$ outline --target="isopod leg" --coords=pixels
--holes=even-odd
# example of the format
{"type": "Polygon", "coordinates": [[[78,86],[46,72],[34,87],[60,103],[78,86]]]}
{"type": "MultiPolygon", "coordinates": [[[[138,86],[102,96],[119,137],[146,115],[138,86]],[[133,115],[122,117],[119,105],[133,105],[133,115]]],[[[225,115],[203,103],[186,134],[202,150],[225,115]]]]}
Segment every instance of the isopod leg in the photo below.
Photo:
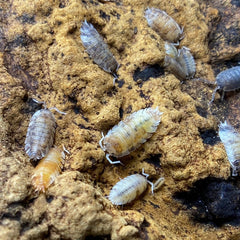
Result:
{"type": "Polygon", "coordinates": [[[142,168],[142,175],[146,177],[146,180],[149,176],[149,174],[147,174],[144,172],[144,168],[142,168]]]}
{"type": "Polygon", "coordinates": [[[102,150],[105,151],[105,149],[103,147],[102,142],[104,138],[103,132],[101,132],[102,136],[101,140],[100,138],[99,144],[102,150]]]}
{"type": "Polygon", "coordinates": [[[61,111],[55,107],[50,108],[48,109],[50,110],[54,109],[55,110],[59,113],[64,115],[68,114],[66,113],[61,111]]]}
{"type": "Polygon", "coordinates": [[[212,96],[212,98],[208,105],[212,105],[211,104],[214,100],[215,99],[215,95],[218,89],[219,91],[220,87],[221,86],[217,86],[214,90],[212,96]]]}
{"type": "Polygon", "coordinates": [[[153,195],[154,193],[154,185],[151,181],[147,180],[147,182],[151,185],[151,189],[153,195]]]}
{"type": "Polygon", "coordinates": [[[106,155],[106,159],[112,164],[119,164],[124,165],[120,162],[122,161],[112,161],[109,156],[111,155],[107,154],[106,155]]]}
{"type": "Polygon", "coordinates": [[[118,78],[118,75],[115,73],[113,73],[114,78],[113,79],[113,86],[115,86],[115,82],[118,78]]]}
{"type": "Polygon", "coordinates": [[[160,188],[163,184],[165,180],[164,177],[161,177],[153,184],[154,188],[153,190],[156,190],[160,188]]]}

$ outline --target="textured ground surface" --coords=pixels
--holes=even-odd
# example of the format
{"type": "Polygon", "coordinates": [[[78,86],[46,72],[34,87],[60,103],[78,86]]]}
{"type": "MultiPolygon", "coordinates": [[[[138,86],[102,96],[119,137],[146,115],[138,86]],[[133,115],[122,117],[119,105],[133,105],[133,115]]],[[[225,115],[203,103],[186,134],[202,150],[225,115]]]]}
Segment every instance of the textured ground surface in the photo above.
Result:
{"type": "MultiPolygon", "coordinates": [[[[227,224],[229,215],[225,218],[215,205],[222,192],[228,193],[227,189],[231,189],[230,203],[238,204],[238,196],[236,202],[232,201],[232,192],[239,190],[237,179],[234,179],[234,187],[225,181],[230,175],[230,168],[223,145],[219,141],[216,133],[219,121],[227,119],[235,126],[239,128],[238,118],[239,110],[239,92],[227,93],[224,101],[220,102],[219,93],[210,110],[207,106],[214,88],[195,80],[182,83],[173,75],[164,71],[163,62],[165,53],[164,42],[156,32],[149,28],[144,17],[144,11],[148,6],[157,7],[167,12],[183,27],[185,36],[179,45],[189,47],[197,63],[197,76],[214,82],[215,75],[225,69],[236,65],[240,58],[240,43],[239,0],[216,1],[175,0],[165,1],[156,0],[150,1],[140,0],[109,2],[90,0],[55,0],[43,1],[13,0],[1,1],[0,57],[0,222],[1,239],[101,239],[190,239],[239,239],[239,227],[233,224],[227,224]],[[31,185],[31,176],[34,166],[24,151],[24,142],[29,121],[33,113],[41,108],[32,98],[45,101],[48,107],[56,107],[68,114],[64,116],[54,111],[58,126],[56,132],[55,145],[60,146],[64,144],[71,154],[67,156],[63,171],[45,195],[36,195],[31,185]],[[149,106],[158,107],[163,112],[162,121],[153,137],[133,153],[121,159],[125,166],[113,166],[108,163],[98,143],[101,137],[101,131],[106,132],[130,113],[149,106]],[[165,176],[165,183],[153,197],[148,189],[142,196],[131,204],[118,208],[112,205],[106,198],[112,186],[120,179],[134,173],[140,173],[143,167],[154,182],[159,176],[165,176]],[[118,72],[119,78],[113,88],[113,76],[99,68],[88,56],[79,37],[79,29],[84,18],[92,23],[104,38],[120,65],[118,72]],[[205,195],[198,197],[188,205],[183,205],[174,197],[176,192],[186,191],[193,186],[198,187],[205,195]],[[197,217],[198,221],[191,214],[199,209],[195,202],[202,203],[197,217]],[[217,218],[223,219],[223,224],[215,225],[217,218]],[[223,187],[219,190],[213,187],[220,182],[223,187]],[[194,183],[202,178],[207,192],[201,183],[194,183]],[[210,208],[212,215],[207,214],[210,208]]],[[[225,201],[221,208],[225,209],[225,201]]]]}

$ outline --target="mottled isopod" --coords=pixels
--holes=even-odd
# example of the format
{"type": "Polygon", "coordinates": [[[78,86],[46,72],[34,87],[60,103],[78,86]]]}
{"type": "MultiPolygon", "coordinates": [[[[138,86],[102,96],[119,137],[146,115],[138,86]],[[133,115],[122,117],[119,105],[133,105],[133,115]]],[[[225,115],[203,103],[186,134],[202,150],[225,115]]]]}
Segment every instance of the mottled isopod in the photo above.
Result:
{"type": "Polygon", "coordinates": [[[113,55],[110,51],[107,45],[104,41],[102,37],[97,31],[92,24],[89,23],[85,20],[82,24],[80,31],[80,36],[83,44],[86,49],[86,50],[89,55],[97,65],[105,71],[113,74],[114,77],[117,78],[116,72],[118,69],[119,65],[113,55]]]}
{"type": "Polygon", "coordinates": [[[183,35],[183,31],[175,21],[175,20],[171,17],[165,12],[159,9],[153,8],[148,8],[145,12],[145,18],[147,19],[148,25],[160,35],[162,39],[167,41],[176,43],[177,42],[181,39],[183,35]]]}
{"type": "Polygon", "coordinates": [[[31,119],[29,125],[27,132],[25,143],[25,150],[29,157],[34,160],[43,158],[46,155],[53,144],[55,134],[56,124],[55,118],[51,111],[48,109],[41,109],[34,114],[31,119]]]}
{"type": "Polygon", "coordinates": [[[224,145],[227,155],[229,161],[232,168],[232,176],[237,176],[238,173],[240,169],[240,134],[229,124],[225,121],[224,123],[220,123],[219,128],[219,135],[221,140],[224,145]]]}
{"type": "Polygon", "coordinates": [[[54,147],[49,150],[49,151],[47,155],[42,159],[40,161],[34,170],[32,177],[32,184],[37,192],[45,192],[48,187],[54,182],[56,178],[61,172],[62,167],[64,162],[65,156],[64,152],[61,152],[58,148],[54,147]]]}
{"type": "Polygon", "coordinates": [[[221,89],[223,90],[222,99],[224,98],[224,92],[231,91],[235,90],[240,88],[240,66],[237,66],[223,71],[219,73],[216,77],[216,82],[217,86],[213,92],[212,97],[212,98],[209,104],[211,104],[214,100],[217,90],[221,89]]]}
{"type": "Polygon", "coordinates": [[[178,62],[179,62],[187,76],[186,78],[189,79],[194,77],[196,70],[196,66],[195,61],[189,49],[185,47],[183,47],[179,50],[179,54],[177,58],[178,62]]]}
{"type": "Polygon", "coordinates": [[[122,163],[118,161],[113,162],[108,156],[120,157],[124,156],[128,154],[137,148],[149,138],[150,138],[155,131],[160,122],[162,113],[158,109],[158,107],[154,109],[150,108],[142,109],[128,116],[125,120],[121,121],[115,126],[110,130],[108,132],[106,136],[103,136],[99,143],[103,151],[107,151],[106,158],[112,164],[122,163]]]}
{"type": "Polygon", "coordinates": [[[144,173],[144,168],[141,173],[145,176],[138,174],[131,175],[121,180],[115,185],[113,186],[112,191],[111,189],[108,199],[115,205],[123,205],[129,203],[135,199],[145,191],[147,187],[147,183],[151,184],[152,192],[157,189],[163,184],[164,180],[163,176],[157,180],[155,184],[147,180],[148,174],[144,173]]]}

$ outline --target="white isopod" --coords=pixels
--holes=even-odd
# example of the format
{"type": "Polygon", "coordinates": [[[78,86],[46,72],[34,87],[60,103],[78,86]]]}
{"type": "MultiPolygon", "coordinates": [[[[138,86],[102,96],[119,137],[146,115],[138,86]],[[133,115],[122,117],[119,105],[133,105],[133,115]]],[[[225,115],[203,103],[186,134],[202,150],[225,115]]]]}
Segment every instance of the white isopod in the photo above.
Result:
{"type": "Polygon", "coordinates": [[[147,179],[149,175],[145,173],[144,174],[144,169],[142,169],[142,174],[145,176],[143,176],[139,174],[134,174],[127,177],[121,180],[115,185],[113,186],[112,191],[111,189],[108,199],[115,205],[123,205],[129,203],[135,199],[145,191],[147,187],[147,183],[151,184],[152,193],[154,192],[153,191],[158,189],[164,182],[164,178],[162,177],[157,180],[154,184],[148,180],[147,179]]]}
{"type": "Polygon", "coordinates": [[[112,161],[109,156],[120,157],[127,155],[132,151],[139,147],[142,143],[146,142],[147,139],[151,137],[154,132],[156,131],[161,119],[162,112],[158,111],[158,107],[154,109],[150,108],[142,109],[130,115],[120,122],[110,130],[105,137],[102,133],[103,136],[99,142],[100,147],[105,151],[107,151],[106,158],[112,164],[122,163],[119,161],[112,161]]]}
{"type": "Polygon", "coordinates": [[[232,176],[237,176],[240,169],[240,134],[229,124],[228,124],[226,120],[224,123],[220,123],[219,128],[219,135],[221,140],[224,145],[227,155],[229,161],[232,168],[232,176]]]}
{"type": "Polygon", "coordinates": [[[116,73],[119,67],[118,63],[111,52],[110,51],[107,44],[104,41],[102,37],[97,31],[92,24],[89,23],[85,20],[82,24],[80,31],[80,36],[83,44],[86,49],[86,50],[89,55],[97,65],[105,71],[113,74],[114,78],[113,83],[115,83],[115,79],[117,78],[117,74],[116,73]]]}

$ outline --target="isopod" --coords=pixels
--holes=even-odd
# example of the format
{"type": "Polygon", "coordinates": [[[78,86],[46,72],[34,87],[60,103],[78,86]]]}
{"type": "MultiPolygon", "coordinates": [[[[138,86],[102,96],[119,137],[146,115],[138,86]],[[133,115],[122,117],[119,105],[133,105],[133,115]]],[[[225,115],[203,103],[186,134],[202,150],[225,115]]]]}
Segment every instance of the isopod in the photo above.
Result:
{"type": "Polygon", "coordinates": [[[118,63],[111,52],[110,51],[107,44],[104,41],[102,37],[97,31],[92,24],[89,23],[85,20],[82,24],[80,31],[80,35],[83,45],[86,49],[86,50],[89,55],[97,65],[105,71],[113,74],[114,78],[114,82],[117,77],[116,73],[119,67],[118,63]]]}
{"type": "Polygon", "coordinates": [[[166,67],[168,71],[174,74],[178,79],[183,80],[187,79],[187,74],[184,69],[180,64],[175,58],[172,58],[168,56],[165,56],[164,63],[164,67],[166,67]]]}
{"type": "Polygon", "coordinates": [[[165,47],[166,55],[172,58],[176,59],[178,56],[178,52],[175,46],[174,45],[174,44],[167,42],[165,42],[165,47]]]}
{"type": "Polygon", "coordinates": [[[196,71],[196,67],[194,59],[188,48],[184,47],[183,47],[177,51],[176,47],[173,44],[169,43],[165,43],[166,56],[165,57],[164,62],[164,66],[178,78],[181,80],[189,79],[193,77],[196,71]]]}
{"type": "MultiPolygon", "coordinates": [[[[52,147],[54,140],[56,126],[56,121],[54,116],[50,110],[54,109],[60,113],[62,114],[66,114],[66,113],[59,111],[57,108],[53,107],[54,108],[47,109],[47,108],[39,110],[35,112],[31,119],[29,124],[25,141],[25,150],[28,155],[30,158],[35,160],[43,158],[48,152],[51,147],[52,147]]],[[[37,102],[39,101],[33,100],[37,102]]]]}
{"type": "Polygon", "coordinates": [[[148,8],[145,12],[145,17],[147,20],[149,26],[160,35],[163,40],[171,42],[176,43],[183,37],[183,29],[181,29],[174,19],[171,17],[165,12],[159,9],[153,8],[148,8]]]}
{"type": "Polygon", "coordinates": [[[135,199],[139,196],[145,191],[147,187],[148,182],[151,186],[152,193],[154,192],[153,191],[158,189],[163,184],[164,180],[163,176],[157,180],[155,184],[147,180],[147,179],[149,175],[145,173],[143,168],[142,173],[143,175],[138,174],[134,174],[127,177],[121,180],[115,185],[113,186],[112,191],[111,189],[108,199],[115,205],[123,205],[129,203],[135,199]]]}
{"type": "Polygon", "coordinates": [[[162,112],[159,111],[157,106],[155,109],[149,108],[142,109],[128,116],[125,120],[121,121],[115,126],[111,130],[110,129],[105,137],[102,133],[103,136],[99,142],[99,144],[103,151],[107,151],[106,158],[112,164],[122,163],[119,161],[112,161],[109,156],[120,157],[127,155],[132,151],[139,147],[142,143],[146,142],[147,139],[151,137],[154,132],[156,131],[161,119],[162,112]]]}
{"type": "Polygon", "coordinates": [[[232,91],[240,88],[240,66],[237,66],[223,71],[219,73],[216,77],[216,82],[217,86],[213,92],[212,97],[212,98],[209,104],[211,104],[214,100],[217,90],[221,89],[223,90],[222,99],[224,98],[224,92],[232,91]]]}
{"type": "Polygon", "coordinates": [[[186,74],[186,78],[188,79],[193,78],[194,75],[196,71],[196,66],[195,61],[189,49],[185,47],[182,47],[179,51],[179,53],[177,59],[180,64],[184,70],[184,71],[186,74]]]}
{"type": "Polygon", "coordinates": [[[62,152],[56,147],[52,147],[49,151],[47,155],[42,159],[40,161],[36,167],[35,168],[32,177],[32,184],[37,192],[45,192],[48,187],[54,182],[56,178],[61,172],[65,158],[65,156],[64,152],[62,152]]]}
{"type": "Polygon", "coordinates": [[[224,123],[220,123],[219,128],[219,135],[221,140],[224,145],[227,155],[229,161],[232,168],[232,176],[237,176],[240,169],[240,134],[229,124],[225,121],[224,123]]]}

